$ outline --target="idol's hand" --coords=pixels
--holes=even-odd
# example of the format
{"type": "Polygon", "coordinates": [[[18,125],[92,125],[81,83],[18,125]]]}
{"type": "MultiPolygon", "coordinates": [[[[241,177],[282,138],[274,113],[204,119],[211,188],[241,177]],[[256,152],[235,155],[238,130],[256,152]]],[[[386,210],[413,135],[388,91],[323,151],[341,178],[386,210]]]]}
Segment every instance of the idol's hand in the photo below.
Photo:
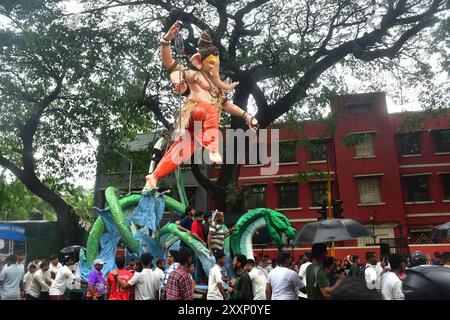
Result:
{"type": "Polygon", "coordinates": [[[229,90],[234,90],[235,88],[239,83],[240,82],[233,82],[229,84],[229,90]]]}
{"type": "Polygon", "coordinates": [[[175,39],[177,32],[178,34],[179,29],[178,27],[181,23],[180,19],[179,21],[178,19],[172,26],[169,30],[164,37],[164,39],[169,41],[175,39]]]}
{"type": "Polygon", "coordinates": [[[247,114],[245,120],[250,129],[256,132],[259,128],[259,124],[256,118],[250,114],[247,114]]]}

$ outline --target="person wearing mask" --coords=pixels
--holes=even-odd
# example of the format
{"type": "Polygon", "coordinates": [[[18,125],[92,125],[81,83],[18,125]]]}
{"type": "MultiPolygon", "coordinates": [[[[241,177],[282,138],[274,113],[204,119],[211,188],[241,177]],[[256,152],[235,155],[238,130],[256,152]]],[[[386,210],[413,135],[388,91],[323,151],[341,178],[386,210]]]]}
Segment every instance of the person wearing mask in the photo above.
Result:
{"type": "Polygon", "coordinates": [[[106,300],[130,300],[131,291],[130,287],[121,287],[118,282],[118,279],[126,283],[133,277],[133,273],[129,270],[125,268],[125,259],[122,255],[115,258],[115,263],[117,268],[109,273],[106,280],[106,289],[105,294],[106,300]]]}
{"type": "Polygon", "coordinates": [[[241,254],[236,254],[233,259],[233,267],[236,274],[236,280],[233,287],[229,289],[229,292],[232,293],[232,300],[253,300],[254,296],[253,297],[252,282],[246,270],[245,266],[247,262],[247,258],[241,254]]]}
{"type": "Polygon", "coordinates": [[[352,262],[348,276],[360,278],[361,277],[360,264],[360,257],[357,255],[353,255],[352,258],[352,262]]]}
{"type": "Polygon", "coordinates": [[[376,253],[374,252],[366,252],[365,259],[366,257],[366,264],[362,271],[362,277],[365,279],[368,289],[372,290],[376,290],[377,277],[377,273],[375,269],[377,262],[376,253]]]}
{"type": "Polygon", "coordinates": [[[49,294],[50,300],[63,300],[63,297],[67,288],[72,289],[81,283],[86,284],[88,282],[78,279],[76,279],[70,267],[76,262],[72,256],[66,256],[64,259],[64,266],[57,272],[56,276],[51,285],[49,290],[49,294]]]}
{"type": "Polygon", "coordinates": [[[313,300],[326,300],[330,299],[332,292],[338,288],[341,284],[344,278],[344,273],[340,273],[338,279],[332,287],[328,278],[327,273],[324,267],[324,262],[327,256],[327,248],[325,244],[321,243],[317,243],[312,246],[312,264],[307,267],[305,276],[307,285],[307,291],[308,299],[313,300]]]}
{"type": "Polygon", "coordinates": [[[386,271],[382,276],[381,281],[381,293],[384,300],[404,300],[405,298],[402,289],[402,283],[399,276],[405,270],[406,266],[406,260],[404,256],[400,254],[390,254],[388,258],[391,269],[390,271],[386,271]]]}
{"type": "Polygon", "coordinates": [[[59,259],[57,255],[51,255],[50,258],[49,272],[51,276],[52,279],[55,279],[57,272],[62,268],[62,264],[59,261],[59,259]]]}
{"type": "Polygon", "coordinates": [[[23,282],[24,292],[27,292],[29,287],[31,284],[33,277],[34,273],[36,272],[37,268],[35,264],[29,264],[28,271],[25,275],[23,279],[23,282]]]}
{"type": "Polygon", "coordinates": [[[140,260],[143,266],[142,272],[136,272],[130,280],[126,281],[122,278],[120,278],[118,272],[113,272],[113,276],[119,284],[121,288],[125,289],[129,289],[131,287],[135,287],[135,294],[136,300],[159,300],[160,277],[158,273],[152,270],[152,263],[153,257],[149,253],[145,253],[141,255],[140,260]]]}
{"type": "Polygon", "coordinates": [[[211,269],[209,273],[208,282],[207,300],[227,300],[227,294],[224,289],[223,285],[224,281],[223,280],[221,271],[225,264],[226,257],[222,249],[214,251],[214,256],[216,261],[215,265],[211,269]]]}
{"type": "Polygon", "coordinates": [[[276,262],[274,258],[274,260],[268,259],[266,261],[267,264],[266,268],[265,268],[268,274],[276,267],[276,262]]]}
{"type": "Polygon", "coordinates": [[[179,266],[172,272],[170,274],[164,289],[165,293],[166,300],[193,300],[194,296],[193,295],[192,283],[191,278],[188,272],[189,268],[192,263],[193,256],[191,251],[186,248],[181,248],[178,254],[179,266]]]}
{"type": "Polygon", "coordinates": [[[13,254],[7,257],[6,262],[7,266],[3,268],[0,274],[0,294],[1,300],[20,300],[23,296],[23,289],[24,267],[22,263],[25,257],[25,253],[21,253],[17,254],[13,254]]]}
{"type": "Polygon", "coordinates": [[[88,277],[88,290],[86,294],[86,299],[91,300],[105,300],[105,281],[104,276],[102,270],[104,265],[104,261],[100,259],[96,259],[94,262],[94,268],[88,277]]]}
{"type": "Polygon", "coordinates": [[[48,300],[49,296],[48,292],[53,281],[51,278],[49,271],[49,264],[50,264],[48,260],[43,260],[40,264],[40,268],[34,273],[32,281],[26,293],[26,300],[48,300]]]}
{"type": "Polygon", "coordinates": [[[214,217],[214,221],[211,225],[209,229],[208,240],[208,247],[212,253],[216,250],[224,250],[224,239],[228,236],[235,231],[235,227],[234,227],[227,231],[225,231],[221,228],[224,222],[224,216],[223,212],[217,212],[214,217]]]}
{"type": "MultiPolygon", "coordinates": [[[[300,265],[299,272],[298,274],[300,279],[304,283],[305,287],[307,285],[305,276],[307,267],[312,264],[312,259],[311,252],[305,252],[303,256],[302,264],[300,265]]],[[[304,293],[300,291],[299,294],[299,298],[303,299],[307,299],[307,294],[304,293]]]]}
{"type": "Polygon", "coordinates": [[[252,259],[248,259],[246,265],[246,269],[250,278],[252,282],[252,286],[253,300],[266,300],[265,290],[266,288],[267,279],[264,273],[259,269],[255,266],[255,261],[252,259]]]}
{"type": "Polygon", "coordinates": [[[269,274],[266,286],[266,296],[267,300],[298,300],[298,290],[305,292],[304,285],[295,271],[291,270],[294,261],[291,254],[288,252],[284,251],[279,253],[278,258],[278,267],[274,268],[269,274]]]}

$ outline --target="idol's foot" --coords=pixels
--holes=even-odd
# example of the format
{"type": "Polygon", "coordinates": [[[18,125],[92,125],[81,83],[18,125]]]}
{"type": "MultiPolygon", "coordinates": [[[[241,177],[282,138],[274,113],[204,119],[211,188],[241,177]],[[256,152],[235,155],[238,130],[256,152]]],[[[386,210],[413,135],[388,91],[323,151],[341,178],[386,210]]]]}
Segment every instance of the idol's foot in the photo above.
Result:
{"type": "Polygon", "coordinates": [[[210,152],[209,155],[210,159],[213,163],[220,164],[222,163],[222,158],[220,154],[221,153],[215,152],[210,152]]]}
{"type": "Polygon", "coordinates": [[[146,187],[147,187],[151,189],[155,189],[157,187],[157,183],[158,181],[154,176],[153,174],[150,174],[146,176],[146,187]]]}

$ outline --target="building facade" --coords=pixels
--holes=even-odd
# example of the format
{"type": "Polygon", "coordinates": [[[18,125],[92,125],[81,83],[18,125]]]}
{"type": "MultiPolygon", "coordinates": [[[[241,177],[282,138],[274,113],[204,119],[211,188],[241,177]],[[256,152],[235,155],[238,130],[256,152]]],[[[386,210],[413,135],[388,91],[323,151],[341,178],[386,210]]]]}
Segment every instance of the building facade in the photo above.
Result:
{"type": "MultiPolygon", "coordinates": [[[[305,224],[317,220],[318,201],[324,198],[327,189],[326,176],[329,161],[332,197],[343,201],[343,217],[359,221],[375,232],[374,237],[342,242],[341,246],[368,247],[389,239],[414,244],[430,244],[436,241],[429,238],[433,227],[450,220],[450,116],[448,112],[434,116],[421,112],[400,113],[388,114],[384,92],[341,96],[331,100],[332,117],[325,121],[307,121],[302,123],[273,125],[268,129],[278,129],[280,155],[277,174],[271,175],[260,175],[261,164],[246,164],[241,168],[238,184],[246,199],[245,208],[267,207],[284,213],[298,230],[305,224]]],[[[218,171],[216,167],[210,167],[211,180],[217,179],[218,171]]],[[[211,200],[210,206],[215,207],[211,200]]]]}

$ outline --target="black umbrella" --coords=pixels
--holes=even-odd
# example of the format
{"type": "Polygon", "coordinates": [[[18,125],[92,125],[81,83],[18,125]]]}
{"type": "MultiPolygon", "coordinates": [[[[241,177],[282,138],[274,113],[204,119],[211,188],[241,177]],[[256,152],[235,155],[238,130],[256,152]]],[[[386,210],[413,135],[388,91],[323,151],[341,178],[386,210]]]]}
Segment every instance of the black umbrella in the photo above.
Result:
{"type": "Polygon", "coordinates": [[[79,245],[71,245],[73,246],[69,246],[64,248],[59,252],[65,253],[69,253],[78,252],[82,249],[86,249],[85,248],[79,245]]]}
{"type": "Polygon", "coordinates": [[[365,226],[354,220],[350,219],[333,219],[331,220],[325,220],[309,223],[304,226],[297,235],[293,243],[294,244],[312,244],[333,241],[339,241],[355,239],[355,238],[372,236],[372,234],[365,226]]]}
{"type": "Polygon", "coordinates": [[[423,265],[415,267],[406,270],[406,277],[403,283],[403,291],[406,300],[450,300],[450,269],[441,266],[427,265],[423,265]]]}
{"type": "Polygon", "coordinates": [[[431,235],[431,238],[434,239],[450,238],[450,222],[449,222],[442,224],[435,227],[431,235]]]}

